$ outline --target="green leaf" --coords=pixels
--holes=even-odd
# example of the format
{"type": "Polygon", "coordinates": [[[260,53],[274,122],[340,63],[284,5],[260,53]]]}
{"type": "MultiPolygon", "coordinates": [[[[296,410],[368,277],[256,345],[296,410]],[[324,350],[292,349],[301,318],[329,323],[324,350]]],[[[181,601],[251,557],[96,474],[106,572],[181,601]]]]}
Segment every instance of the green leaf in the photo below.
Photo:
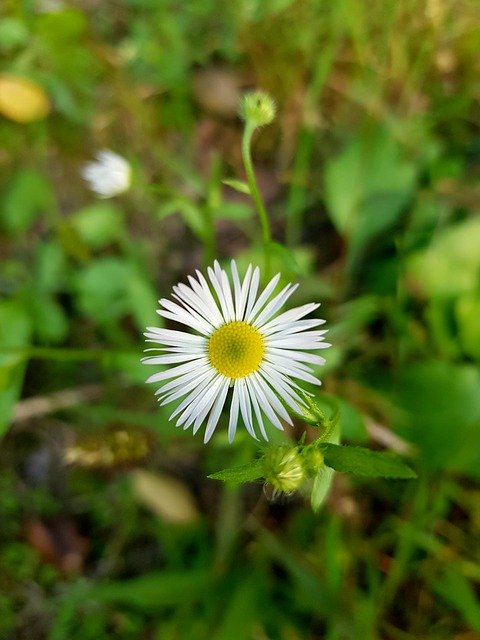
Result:
{"type": "Polygon", "coordinates": [[[40,294],[32,297],[30,302],[35,334],[41,343],[60,343],[67,337],[69,327],[67,316],[62,306],[51,295],[45,294],[40,294]]]}
{"type": "Polygon", "coordinates": [[[143,332],[146,326],[156,325],[158,326],[160,319],[156,311],[158,304],[158,296],[155,290],[142,273],[135,269],[126,282],[126,289],[129,301],[130,308],[138,329],[143,332]]]}
{"type": "Polygon", "coordinates": [[[238,192],[249,195],[251,195],[250,187],[246,182],[235,179],[223,179],[222,183],[232,188],[238,192]]]}
{"type": "Polygon", "coordinates": [[[357,252],[369,240],[392,225],[397,220],[413,189],[415,174],[414,166],[401,159],[400,148],[390,133],[382,127],[374,126],[364,131],[338,156],[327,163],[325,177],[325,187],[327,208],[332,221],[340,232],[347,237],[357,252]]]}
{"type": "MultiPolygon", "coordinates": [[[[13,407],[20,395],[22,387],[25,365],[23,356],[14,353],[0,352],[0,437],[7,430],[13,407]]],[[[30,319],[25,309],[14,301],[0,301],[0,344],[6,349],[22,348],[29,344],[31,332],[31,326],[30,319]]]]}
{"type": "Polygon", "coordinates": [[[46,177],[34,169],[25,169],[16,173],[7,186],[3,204],[2,227],[8,232],[17,234],[25,232],[39,215],[49,208],[53,201],[53,192],[50,183],[46,177]]]}
{"type": "Polygon", "coordinates": [[[262,581],[263,576],[260,574],[252,576],[249,571],[246,576],[238,584],[232,585],[231,593],[227,604],[222,607],[223,611],[223,616],[213,636],[213,640],[230,640],[233,638],[250,638],[254,636],[254,631],[258,618],[258,611],[259,605],[262,601],[262,581]]]}
{"type": "Polygon", "coordinates": [[[252,206],[246,203],[241,202],[223,201],[216,208],[212,210],[212,215],[216,218],[220,218],[234,221],[247,219],[251,217],[253,212],[252,206]]]}
{"type": "Polygon", "coordinates": [[[476,631],[480,632],[480,606],[475,590],[470,581],[457,570],[447,568],[443,576],[439,579],[433,582],[433,590],[439,594],[446,602],[458,612],[466,623],[476,631]]]}
{"type": "Polygon", "coordinates": [[[200,208],[193,201],[180,197],[176,197],[162,204],[157,210],[157,214],[160,219],[176,214],[180,214],[185,223],[199,239],[203,239],[205,235],[205,223],[204,216],[200,208]]]}
{"type": "Polygon", "coordinates": [[[78,294],[78,303],[82,313],[101,323],[110,323],[121,317],[129,311],[129,302],[126,289],[126,282],[130,275],[129,264],[119,259],[107,257],[95,261],[88,265],[77,274],[76,281],[76,287],[78,294]]]}
{"type": "Polygon", "coordinates": [[[25,24],[20,20],[3,16],[0,22],[0,50],[5,51],[12,50],[27,43],[29,38],[29,33],[25,24]]]}
{"type": "Polygon", "coordinates": [[[253,481],[263,477],[263,469],[260,459],[251,463],[229,469],[227,469],[211,474],[208,477],[212,479],[224,481],[231,484],[240,484],[253,481]]]}
{"type": "Polygon", "coordinates": [[[393,416],[394,421],[393,428],[404,438],[417,445],[419,452],[419,463],[430,471],[445,470],[471,474],[475,478],[480,478],[480,449],[477,445],[480,422],[480,373],[477,366],[444,363],[436,361],[410,365],[399,372],[393,397],[396,404],[403,408],[402,412],[393,416]]]}
{"type": "Polygon", "coordinates": [[[70,223],[90,248],[95,249],[101,248],[119,238],[122,232],[123,222],[121,211],[111,202],[103,202],[99,201],[74,213],[70,218],[70,223]]]}
{"type": "Polygon", "coordinates": [[[459,329],[459,340],[463,351],[470,357],[480,359],[480,295],[474,294],[463,296],[457,300],[455,307],[455,313],[459,329]]]}
{"type": "Polygon", "coordinates": [[[307,273],[306,269],[298,262],[294,253],[283,245],[272,240],[268,245],[268,249],[281,263],[285,271],[287,271],[292,274],[305,276],[307,273]]]}
{"type": "Polygon", "coordinates": [[[35,263],[35,288],[42,293],[51,293],[61,290],[65,282],[67,270],[67,262],[64,254],[58,242],[51,241],[40,244],[38,248],[35,263]]]}
{"type": "Polygon", "coordinates": [[[440,232],[426,249],[413,255],[410,260],[407,268],[409,277],[411,281],[419,284],[429,297],[448,298],[477,291],[480,274],[480,252],[478,248],[480,244],[480,217],[471,217],[466,220],[451,226],[440,232]]]}
{"type": "Polygon", "coordinates": [[[323,443],[320,447],[322,451],[326,465],[338,471],[363,476],[393,478],[405,479],[417,477],[414,471],[407,466],[399,456],[389,452],[379,452],[360,447],[341,446],[329,443],[323,443]]]}
{"type": "Polygon", "coordinates": [[[97,601],[117,602],[138,607],[143,610],[148,610],[177,605],[203,597],[206,593],[212,580],[210,572],[206,570],[201,569],[191,571],[179,572],[171,571],[153,572],[136,578],[100,584],[92,589],[89,595],[97,601]]]}

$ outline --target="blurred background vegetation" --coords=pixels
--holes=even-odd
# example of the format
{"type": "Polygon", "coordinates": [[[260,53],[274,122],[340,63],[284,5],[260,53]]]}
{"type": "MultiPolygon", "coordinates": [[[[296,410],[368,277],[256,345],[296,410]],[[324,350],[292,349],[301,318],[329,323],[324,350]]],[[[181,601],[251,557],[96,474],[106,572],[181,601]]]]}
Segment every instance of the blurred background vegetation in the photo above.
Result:
{"type": "Polygon", "coordinates": [[[480,639],[480,446],[480,217],[480,14],[477,0],[337,0],[206,0],[180,3],[169,0],[3,0],[0,10],[0,434],[0,637],[9,640],[259,640],[480,639]],[[328,501],[317,517],[299,494],[281,502],[269,500],[269,488],[254,484],[234,490],[206,478],[207,473],[250,460],[256,446],[242,433],[230,447],[221,428],[208,446],[168,422],[169,411],[157,406],[140,362],[144,325],[159,324],[155,302],[196,267],[235,256],[240,265],[259,260],[258,229],[251,202],[221,183],[223,178],[243,178],[237,105],[243,90],[261,87],[278,101],[278,119],[254,138],[254,159],[279,248],[274,260],[286,279],[302,282],[294,304],[319,300],[330,330],[323,389],[341,402],[344,441],[406,454],[420,475],[417,481],[364,481],[337,473],[328,501]],[[127,157],[135,172],[131,190],[115,199],[97,200],[80,177],[81,168],[103,147],[127,157]],[[15,88],[26,78],[21,99],[15,88]]]}

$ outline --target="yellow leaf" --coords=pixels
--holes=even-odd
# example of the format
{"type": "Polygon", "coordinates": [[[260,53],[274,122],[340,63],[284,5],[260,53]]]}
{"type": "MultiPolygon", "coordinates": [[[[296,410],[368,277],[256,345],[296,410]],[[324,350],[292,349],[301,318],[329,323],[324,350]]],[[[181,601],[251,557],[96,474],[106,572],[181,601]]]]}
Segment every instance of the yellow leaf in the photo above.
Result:
{"type": "Polygon", "coordinates": [[[178,480],[168,476],[156,474],[142,469],[138,469],[132,472],[132,485],[137,498],[147,507],[167,522],[186,524],[195,521],[200,516],[193,497],[185,485],[178,480]]]}
{"type": "Polygon", "coordinates": [[[46,117],[50,110],[50,103],[47,95],[43,88],[33,81],[7,74],[2,74],[0,77],[0,113],[6,117],[16,122],[26,123],[46,117]]]}

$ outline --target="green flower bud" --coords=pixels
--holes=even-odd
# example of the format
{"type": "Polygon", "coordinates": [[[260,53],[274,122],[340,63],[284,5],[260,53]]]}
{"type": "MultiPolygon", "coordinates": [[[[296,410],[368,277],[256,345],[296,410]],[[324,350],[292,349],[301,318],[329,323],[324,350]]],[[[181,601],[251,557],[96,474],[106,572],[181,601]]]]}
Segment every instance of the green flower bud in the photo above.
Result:
{"type": "Polygon", "coordinates": [[[265,92],[261,90],[258,90],[244,95],[241,101],[239,113],[242,119],[256,127],[266,125],[270,123],[275,119],[276,109],[275,101],[265,92]]]}
{"type": "Polygon", "coordinates": [[[295,491],[301,484],[305,477],[305,472],[302,460],[297,448],[283,445],[268,450],[262,461],[265,480],[272,485],[275,493],[282,493],[289,494],[295,491]]]}

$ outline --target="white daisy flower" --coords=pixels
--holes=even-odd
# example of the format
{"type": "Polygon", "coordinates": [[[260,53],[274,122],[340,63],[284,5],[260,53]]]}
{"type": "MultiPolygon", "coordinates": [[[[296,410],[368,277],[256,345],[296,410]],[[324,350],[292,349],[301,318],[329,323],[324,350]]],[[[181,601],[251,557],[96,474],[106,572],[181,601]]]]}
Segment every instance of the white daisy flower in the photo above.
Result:
{"type": "Polygon", "coordinates": [[[86,164],[81,171],[81,175],[89,184],[90,189],[96,193],[100,198],[109,198],[124,192],[129,189],[131,182],[131,168],[129,163],[121,156],[109,150],[105,149],[100,151],[96,154],[96,161],[86,164]]]}
{"type": "Polygon", "coordinates": [[[250,265],[241,283],[236,264],[232,259],[231,265],[232,287],[227,275],[216,260],[213,268],[207,268],[209,283],[202,273],[196,271],[197,278],[188,276],[189,285],[181,283],[174,287],[172,296],[177,302],[161,298],[158,315],[187,326],[193,333],[163,328],[147,327],[146,341],[163,345],[146,350],[166,353],[144,357],[143,362],[153,365],[167,365],[166,369],[149,377],[147,383],[163,383],[156,393],[163,406],[185,396],[169,419],[177,418],[176,425],[186,429],[193,425],[194,434],[206,420],[204,441],[208,442],[216,427],[232,386],[228,432],[228,440],[233,441],[240,415],[249,434],[257,439],[256,427],[264,439],[268,440],[264,424],[265,417],[278,429],[283,430],[281,420],[293,424],[285,406],[300,414],[304,403],[296,380],[319,384],[308,364],[324,364],[324,358],[308,352],[330,346],[322,340],[326,330],[313,329],[326,321],[319,319],[301,319],[318,308],[319,304],[311,303],[277,314],[298,285],[289,284],[273,297],[274,291],[280,279],[280,274],[275,275],[259,296],[260,270],[250,265]]]}

